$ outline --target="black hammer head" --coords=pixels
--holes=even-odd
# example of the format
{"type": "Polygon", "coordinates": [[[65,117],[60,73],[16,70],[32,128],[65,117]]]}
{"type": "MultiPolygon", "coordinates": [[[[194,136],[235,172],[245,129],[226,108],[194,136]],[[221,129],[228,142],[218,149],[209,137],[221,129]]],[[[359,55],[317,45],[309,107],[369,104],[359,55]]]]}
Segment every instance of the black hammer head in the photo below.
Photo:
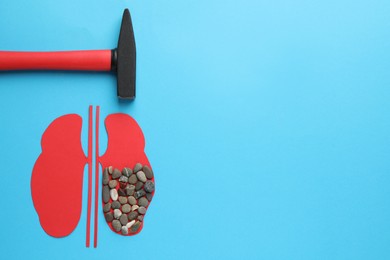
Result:
{"type": "Polygon", "coordinates": [[[134,34],[129,10],[125,9],[123,14],[118,44],[118,48],[112,51],[112,69],[115,70],[116,68],[117,78],[117,94],[119,98],[128,99],[134,99],[136,92],[136,51],[134,34]]]}

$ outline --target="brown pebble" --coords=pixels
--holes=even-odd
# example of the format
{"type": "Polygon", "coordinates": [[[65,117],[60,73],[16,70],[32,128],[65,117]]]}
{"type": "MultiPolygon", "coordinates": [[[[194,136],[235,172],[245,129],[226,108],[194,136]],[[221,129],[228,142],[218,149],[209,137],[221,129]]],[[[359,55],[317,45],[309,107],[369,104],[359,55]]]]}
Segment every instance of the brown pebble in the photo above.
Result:
{"type": "Polygon", "coordinates": [[[113,174],[112,172],[112,177],[113,179],[117,179],[122,175],[121,171],[117,170],[119,169],[114,169],[113,174]]]}
{"type": "Polygon", "coordinates": [[[121,205],[122,204],[126,204],[128,200],[127,201],[127,197],[121,196],[120,195],[118,199],[121,205]]]}
{"type": "Polygon", "coordinates": [[[105,218],[107,222],[111,222],[114,218],[112,213],[110,212],[109,212],[105,214],[105,218]]]}
{"type": "Polygon", "coordinates": [[[118,191],[118,195],[121,196],[126,196],[126,191],[123,189],[119,189],[118,191]]]}
{"type": "Polygon", "coordinates": [[[137,191],[141,189],[142,189],[142,188],[144,184],[144,183],[139,181],[139,182],[136,183],[135,190],[137,190],[137,191]]]}
{"type": "Polygon", "coordinates": [[[136,219],[138,216],[139,215],[138,212],[134,211],[133,211],[129,213],[128,216],[128,220],[130,221],[136,219]]]}
{"type": "Polygon", "coordinates": [[[138,221],[133,225],[132,225],[130,229],[133,233],[134,232],[138,231],[139,228],[141,223],[138,221]]]}
{"type": "Polygon", "coordinates": [[[138,212],[143,215],[146,213],[146,208],[142,206],[138,208],[138,212]]]}
{"type": "Polygon", "coordinates": [[[126,214],[122,214],[119,219],[119,220],[122,225],[126,225],[128,222],[128,216],[126,214]]]}
{"type": "Polygon", "coordinates": [[[147,178],[148,179],[152,179],[154,176],[153,172],[148,166],[144,165],[143,167],[143,171],[145,174],[147,178]]]}
{"type": "Polygon", "coordinates": [[[140,206],[147,207],[149,203],[149,202],[145,197],[141,197],[140,199],[139,197],[138,204],[140,206]]]}
{"type": "Polygon", "coordinates": [[[109,212],[111,208],[111,203],[106,203],[103,208],[104,213],[105,212],[109,212]]]}
{"type": "Polygon", "coordinates": [[[128,199],[129,204],[131,205],[135,205],[137,201],[136,200],[133,196],[129,196],[128,199]]]}
{"type": "Polygon", "coordinates": [[[134,166],[134,168],[133,172],[136,173],[142,169],[142,164],[138,163],[134,166]]]}
{"type": "Polygon", "coordinates": [[[109,186],[111,189],[116,187],[118,182],[115,180],[110,180],[109,182],[109,186]]]}
{"type": "Polygon", "coordinates": [[[138,180],[136,175],[134,174],[133,174],[129,177],[128,182],[131,184],[135,184],[138,180]]]}

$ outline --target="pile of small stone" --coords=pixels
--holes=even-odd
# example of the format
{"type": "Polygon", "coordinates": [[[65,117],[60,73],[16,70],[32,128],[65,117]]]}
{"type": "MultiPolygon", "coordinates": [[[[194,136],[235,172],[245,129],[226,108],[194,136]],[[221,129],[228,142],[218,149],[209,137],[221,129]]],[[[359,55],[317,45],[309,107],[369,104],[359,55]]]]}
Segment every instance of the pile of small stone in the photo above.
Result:
{"type": "Polygon", "coordinates": [[[103,209],[107,223],[111,224],[113,229],[117,232],[121,232],[122,235],[127,235],[138,231],[144,218],[144,216],[151,201],[153,196],[155,187],[154,182],[154,176],[153,172],[148,166],[137,163],[133,169],[125,167],[121,171],[111,166],[104,169],[103,174],[103,190],[102,194],[104,204],[103,209]]]}

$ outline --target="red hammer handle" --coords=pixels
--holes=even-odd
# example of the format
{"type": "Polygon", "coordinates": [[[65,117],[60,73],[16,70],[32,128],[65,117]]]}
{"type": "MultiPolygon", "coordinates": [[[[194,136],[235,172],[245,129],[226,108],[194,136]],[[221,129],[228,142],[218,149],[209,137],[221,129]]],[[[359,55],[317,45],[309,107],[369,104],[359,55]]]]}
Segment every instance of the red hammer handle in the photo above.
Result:
{"type": "Polygon", "coordinates": [[[71,51],[49,52],[24,52],[0,51],[0,70],[68,70],[91,71],[111,71],[112,50],[94,50],[92,51],[71,51]]]}

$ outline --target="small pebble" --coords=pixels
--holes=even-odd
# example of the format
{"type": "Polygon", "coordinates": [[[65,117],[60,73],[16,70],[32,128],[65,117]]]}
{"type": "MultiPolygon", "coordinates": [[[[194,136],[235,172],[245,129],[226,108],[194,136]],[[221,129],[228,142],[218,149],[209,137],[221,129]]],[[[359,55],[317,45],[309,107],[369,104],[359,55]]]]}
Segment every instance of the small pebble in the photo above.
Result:
{"type": "Polygon", "coordinates": [[[113,168],[114,167],[110,166],[106,169],[108,169],[108,173],[111,175],[113,172],[113,168]]]}
{"type": "Polygon", "coordinates": [[[138,212],[143,215],[146,213],[146,208],[142,206],[138,208],[138,212]]]}
{"type": "Polygon", "coordinates": [[[132,224],[133,226],[135,222],[135,220],[131,220],[133,221],[128,222],[126,225],[127,228],[131,228],[132,224]]]}
{"type": "Polygon", "coordinates": [[[112,222],[112,226],[114,230],[118,232],[119,231],[120,231],[122,226],[119,220],[113,220],[112,222]]]}
{"type": "Polygon", "coordinates": [[[138,201],[138,205],[143,207],[147,207],[149,203],[149,202],[145,197],[141,197],[138,201]]]}
{"type": "Polygon", "coordinates": [[[128,181],[128,177],[124,176],[121,176],[119,179],[120,182],[127,183],[128,181]]]}
{"type": "Polygon", "coordinates": [[[137,190],[137,191],[141,189],[142,189],[144,183],[140,181],[138,182],[137,182],[135,186],[135,190],[137,190]]]}
{"type": "Polygon", "coordinates": [[[110,191],[108,186],[106,185],[104,185],[102,191],[102,195],[104,203],[108,203],[110,198],[110,191]]]}
{"type": "Polygon", "coordinates": [[[139,171],[136,173],[138,180],[140,180],[142,182],[146,182],[147,179],[145,173],[143,171],[139,171]]]}
{"type": "Polygon", "coordinates": [[[128,235],[128,228],[126,226],[122,226],[121,229],[121,234],[124,235],[128,235]]]}
{"type": "Polygon", "coordinates": [[[118,198],[118,193],[116,189],[111,189],[110,192],[110,196],[113,201],[116,201],[118,198]]]}
{"type": "Polygon", "coordinates": [[[155,190],[155,186],[153,182],[151,181],[147,181],[145,184],[144,188],[146,192],[150,193],[154,191],[155,190]]]}
{"type": "Polygon", "coordinates": [[[135,173],[141,170],[142,168],[142,164],[138,163],[137,163],[134,168],[134,171],[133,172],[135,173]]]}
{"type": "Polygon", "coordinates": [[[122,174],[118,169],[114,169],[113,173],[112,174],[112,178],[114,179],[118,179],[122,174]]]}
{"type": "Polygon", "coordinates": [[[126,191],[123,189],[119,189],[118,192],[119,196],[126,196],[126,191]]]}
{"type": "Polygon", "coordinates": [[[136,200],[133,196],[129,196],[128,199],[129,204],[131,205],[135,205],[136,204],[136,200]]]}
{"type": "Polygon", "coordinates": [[[129,185],[129,186],[125,188],[126,194],[129,196],[133,195],[135,190],[135,186],[133,185],[129,185]]]}
{"type": "Polygon", "coordinates": [[[114,212],[114,217],[115,219],[119,219],[122,214],[123,213],[119,210],[121,209],[115,209],[114,212]]]}
{"type": "Polygon", "coordinates": [[[111,189],[115,188],[117,185],[117,181],[116,180],[112,180],[108,182],[110,183],[108,184],[111,189]]]}
{"type": "Polygon", "coordinates": [[[122,225],[126,225],[128,222],[128,216],[126,214],[122,214],[119,219],[119,220],[122,225]]]}
{"type": "Polygon", "coordinates": [[[125,189],[128,185],[127,183],[120,182],[120,187],[121,189],[125,189]]]}
{"type": "Polygon", "coordinates": [[[129,168],[125,167],[124,169],[123,167],[122,174],[123,176],[130,177],[131,173],[132,175],[132,170],[129,168]]]}
{"type": "Polygon", "coordinates": [[[144,215],[140,215],[140,217],[139,215],[137,219],[142,222],[144,218],[144,215]]]}
{"type": "Polygon", "coordinates": [[[134,211],[133,211],[129,213],[128,216],[128,220],[130,221],[136,219],[138,216],[138,212],[134,211]]]}
{"type": "Polygon", "coordinates": [[[112,209],[119,209],[121,206],[120,202],[116,201],[113,201],[111,205],[112,209]]]}
{"type": "Polygon", "coordinates": [[[131,207],[131,211],[134,211],[138,209],[140,207],[138,205],[134,205],[131,207]]]}
{"type": "Polygon", "coordinates": [[[111,203],[106,203],[103,208],[104,213],[105,212],[109,212],[111,208],[111,203]]]}
{"type": "Polygon", "coordinates": [[[136,192],[135,191],[135,196],[133,196],[137,199],[147,194],[146,193],[144,190],[140,190],[136,192]]]}
{"type": "Polygon", "coordinates": [[[103,185],[107,185],[109,181],[109,174],[107,169],[106,168],[103,172],[103,177],[102,179],[103,185]]]}
{"type": "Polygon", "coordinates": [[[120,204],[126,204],[128,200],[127,201],[127,197],[121,196],[120,196],[118,200],[119,200],[120,204]]]}
{"type": "Polygon", "coordinates": [[[152,201],[153,195],[152,193],[151,193],[148,193],[147,192],[146,197],[150,203],[151,199],[152,201]]]}
{"type": "Polygon", "coordinates": [[[134,174],[133,174],[129,177],[128,182],[131,184],[135,184],[137,181],[137,176],[134,174]]]}
{"type": "Polygon", "coordinates": [[[130,230],[133,232],[139,231],[138,230],[139,228],[141,223],[138,221],[136,223],[131,226],[130,230]]]}
{"type": "Polygon", "coordinates": [[[124,213],[129,213],[131,210],[131,206],[128,204],[124,204],[122,207],[123,214],[124,213]]]}
{"type": "Polygon", "coordinates": [[[144,167],[143,165],[143,171],[148,179],[152,179],[154,176],[153,172],[149,167],[145,165],[144,167]]]}
{"type": "Polygon", "coordinates": [[[114,218],[112,213],[110,212],[109,212],[105,214],[105,218],[107,222],[111,222],[113,219],[114,218]]]}

